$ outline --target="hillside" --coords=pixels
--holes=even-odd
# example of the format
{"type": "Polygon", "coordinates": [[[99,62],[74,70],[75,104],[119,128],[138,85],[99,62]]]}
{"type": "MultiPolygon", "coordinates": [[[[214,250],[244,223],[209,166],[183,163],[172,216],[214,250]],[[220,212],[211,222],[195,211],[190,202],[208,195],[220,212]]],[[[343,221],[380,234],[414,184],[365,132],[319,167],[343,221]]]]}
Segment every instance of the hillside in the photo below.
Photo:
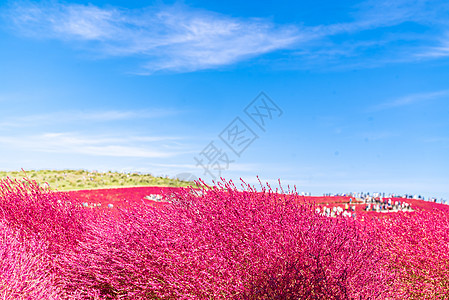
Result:
{"type": "Polygon", "coordinates": [[[188,186],[194,184],[193,182],[180,181],[180,180],[162,177],[156,177],[149,174],[109,172],[101,172],[81,170],[27,170],[23,171],[0,171],[0,178],[8,177],[20,179],[27,177],[42,184],[48,183],[51,188],[59,190],[72,190],[93,189],[117,187],[159,186],[176,187],[188,186]]]}

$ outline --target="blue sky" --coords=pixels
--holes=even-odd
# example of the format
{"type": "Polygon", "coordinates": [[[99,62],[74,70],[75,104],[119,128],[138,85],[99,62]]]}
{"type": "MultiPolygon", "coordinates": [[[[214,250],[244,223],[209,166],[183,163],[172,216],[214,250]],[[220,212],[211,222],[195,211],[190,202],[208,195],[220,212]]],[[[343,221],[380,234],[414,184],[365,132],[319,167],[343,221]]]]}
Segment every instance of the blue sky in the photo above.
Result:
{"type": "Polygon", "coordinates": [[[449,198],[449,4],[444,1],[320,1],[303,1],[215,1],[154,2],[146,1],[12,1],[0,2],[0,169],[76,169],[134,171],[173,176],[182,173],[192,173],[209,181],[215,176],[255,183],[257,174],[264,181],[275,182],[279,177],[284,184],[296,185],[298,190],[318,194],[327,192],[376,191],[417,194],[449,198]],[[242,133],[231,141],[233,128],[242,133]],[[255,98],[263,91],[268,98],[255,98]],[[255,123],[262,120],[262,128],[255,123]]]}

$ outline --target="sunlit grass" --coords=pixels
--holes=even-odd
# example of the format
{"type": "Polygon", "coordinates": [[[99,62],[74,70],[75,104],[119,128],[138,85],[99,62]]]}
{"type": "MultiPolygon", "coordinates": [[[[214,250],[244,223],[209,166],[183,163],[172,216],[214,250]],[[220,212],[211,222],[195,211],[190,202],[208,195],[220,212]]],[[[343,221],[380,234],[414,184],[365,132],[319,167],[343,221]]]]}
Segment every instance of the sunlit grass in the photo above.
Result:
{"type": "Polygon", "coordinates": [[[23,171],[0,171],[0,178],[10,177],[19,179],[27,177],[43,185],[48,184],[51,188],[63,191],[65,190],[95,189],[100,188],[123,187],[153,186],[184,187],[194,184],[193,182],[188,182],[170,178],[162,177],[156,177],[150,174],[110,172],[101,172],[82,170],[27,170],[23,171]]]}

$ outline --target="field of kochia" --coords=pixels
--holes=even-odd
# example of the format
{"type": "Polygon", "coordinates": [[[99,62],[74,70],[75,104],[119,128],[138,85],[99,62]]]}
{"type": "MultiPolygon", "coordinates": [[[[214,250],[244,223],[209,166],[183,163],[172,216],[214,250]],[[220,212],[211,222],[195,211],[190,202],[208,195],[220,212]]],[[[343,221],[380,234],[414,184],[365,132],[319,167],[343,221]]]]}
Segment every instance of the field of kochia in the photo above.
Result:
{"type": "Polygon", "coordinates": [[[128,197],[125,192],[113,189],[93,192],[56,192],[31,180],[15,180],[6,178],[0,181],[0,299],[449,299],[449,210],[447,206],[421,201],[415,205],[415,212],[379,213],[358,213],[357,218],[347,217],[329,218],[317,212],[318,204],[293,192],[272,190],[269,186],[257,190],[245,184],[236,188],[232,182],[223,182],[214,187],[202,185],[197,188],[176,188],[152,190],[129,189],[136,194],[128,197]],[[145,193],[164,194],[165,203],[140,200],[145,193]],[[112,210],[104,204],[115,200],[106,198],[113,192],[119,199],[112,210]],[[80,204],[84,201],[89,202],[87,207],[80,204]],[[102,202],[101,206],[89,205],[102,202]]]}

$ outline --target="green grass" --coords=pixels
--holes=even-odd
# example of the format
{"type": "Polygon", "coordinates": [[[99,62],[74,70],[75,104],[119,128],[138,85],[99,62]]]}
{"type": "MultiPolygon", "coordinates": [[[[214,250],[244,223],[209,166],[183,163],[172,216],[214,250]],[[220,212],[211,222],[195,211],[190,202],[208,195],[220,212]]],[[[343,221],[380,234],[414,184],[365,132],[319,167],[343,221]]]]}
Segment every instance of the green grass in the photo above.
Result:
{"type": "Polygon", "coordinates": [[[153,186],[184,187],[195,183],[162,177],[155,177],[149,174],[110,172],[100,172],[81,170],[27,170],[25,171],[0,171],[0,178],[8,177],[20,179],[27,177],[42,184],[48,183],[52,189],[62,190],[69,190],[92,189],[101,188],[124,187],[153,186]]]}

